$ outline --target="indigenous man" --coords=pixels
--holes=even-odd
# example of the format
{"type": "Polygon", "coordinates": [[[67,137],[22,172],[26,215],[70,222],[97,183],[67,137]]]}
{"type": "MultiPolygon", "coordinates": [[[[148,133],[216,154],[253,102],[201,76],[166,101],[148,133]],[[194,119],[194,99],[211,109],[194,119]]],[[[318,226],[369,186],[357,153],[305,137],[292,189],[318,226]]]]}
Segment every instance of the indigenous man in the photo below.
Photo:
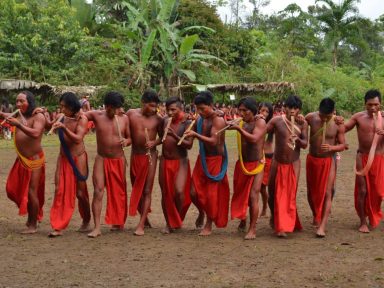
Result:
{"type": "Polygon", "coordinates": [[[351,119],[345,124],[345,130],[348,132],[356,126],[358,139],[358,149],[356,159],[356,166],[355,199],[355,208],[360,219],[360,226],[358,230],[363,233],[370,233],[366,217],[368,217],[371,228],[375,228],[380,222],[382,218],[381,204],[384,196],[384,141],[383,137],[384,133],[382,116],[380,112],[381,100],[381,93],[377,90],[368,90],[365,95],[365,105],[366,111],[359,112],[353,115],[351,119]]]}
{"type": "MultiPolygon", "coordinates": [[[[273,144],[273,133],[268,133],[265,140],[264,147],[265,162],[263,179],[261,187],[262,205],[262,210],[259,217],[267,216],[268,198],[268,193],[267,188],[269,180],[270,169],[272,161],[274,149],[273,144]]],[[[267,102],[262,102],[259,106],[259,113],[265,118],[266,124],[272,119],[273,115],[273,107],[271,103],[267,102]]]]}
{"type": "Polygon", "coordinates": [[[318,228],[316,232],[317,237],[325,237],[325,229],[331,209],[332,195],[336,174],[336,153],[344,150],[345,146],[344,125],[337,125],[334,121],[334,114],[335,104],[333,100],[329,98],[324,98],[320,103],[318,112],[309,113],[305,118],[310,128],[310,146],[306,164],[307,192],[308,201],[312,211],[313,217],[313,224],[318,228]]]}
{"type": "Polygon", "coordinates": [[[123,148],[131,144],[131,139],[130,134],[128,117],[125,115],[117,115],[116,111],[124,104],[124,98],[120,93],[112,91],[106,94],[104,100],[105,110],[93,110],[85,113],[87,118],[95,123],[97,146],[97,153],[94,164],[93,173],[94,194],[92,204],[92,209],[95,227],[87,236],[93,238],[101,235],[100,223],[100,219],[102,207],[102,200],[104,192],[104,187],[106,187],[107,193],[107,206],[105,218],[105,222],[112,225],[112,230],[122,230],[126,221],[127,213],[127,198],[125,170],[126,165],[126,161],[123,148]]]}
{"type": "Polygon", "coordinates": [[[207,219],[205,225],[199,236],[207,236],[211,234],[213,221],[218,228],[226,227],[228,221],[229,203],[229,185],[226,172],[228,163],[228,157],[225,145],[225,133],[216,133],[225,126],[224,118],[218,116],[213,109],[213,97],[212,93],[208,91],[198,93],[194,100],[197,112],[200,116],[197,122],[196,131],[192,130],[185,132],[186,137],[196,137],[199,141],[199,156],[196,162],[192,177],[191,198],[199,209],[199,215],[195,225],[200,226],[204,218],[203,210],[207,215],[207,219]]]}
{"type": "Polygon", "coordinates": [[[141,215],[140,220],[133,235],[141,236],[144,235],[144,226],[150,226],[147,216],[150,211],[152,190],[155,176],[158,156],[156,146],[161,144],[161,138],[156,138],[157,135],[162,136],[163,122],[163,118],[157,114],[157,107],[160,100],[156,92],[152,90],[146,90],[142,96],[141,101],[141,108],[128,110],[127,114],[129,119],[130,129],[132,137],[131,163],[130,172],[132,187],[132,192],[130,200],[129,215],[134,217],[138,211],[141,215]]]}
{"type": "Polygon", "coordinates": [[[51,237],[62,236],[62,230],[67,227],[75,209],[75,198],[78,198],[79,211],[83,221],[81,226],[78,231],[83,232],[89,228],[90,216],[90,209],[88,193],[86,181],[88,177],[88,163],[87,154],[85,150],[84,139],[87,129],[87,118],[83,115],[78,115],[80,108],[80,104],[76,95],[71,92],[65,92],[60,99],[60,105],[63,116],[53,124],[53,129],[58,129],[58,133],[61,144],[60,154],[59,154],[55,176],[55,195],[50,213],[51,226],[54,230],[48,235],[51,237]]]}
{"type": "Polygon", "coordinates": [[[244,224],[247,216],[247,208],[249,205],[250,215],[250,223],[248,231],[245,237],[246,240],[255,239],[256,235],[256,225],[259,212],[259,206],[258,199],[263,178],[264,160],[264,153],[263,149],[266,130],[266,123],[264,119],[260,118],[255,120],[258,109],[256,101],[249,97],[240,99],[238,106],[238,110],[242,120],[239,125],[233,125],[228,129],[234,129],[238,131],[238,145],[239,159],[236,163],[234,174],[234,192],[231,204],[231,219],[237,218],[241,220],[244,224]]]}
{"type": "Polygon", "coordinates": [[[167,235],[175,229],[181,228],[185,216],[191,202],[190,195],[191,173],[187,149],[191,148],[193,143],[191,138],[186,138],[178,145],[182,135],[192,122],[187,120],[183,111],[183,105],[181,101],[178,97],[170,97],[165,104],[168,117],[164,122],[164,131],[162,149],[162,156],[160,157],[159,176],[159,182],[162,192],[162,208],[166,222],[166,226],[162,232],[167,235]]]}
{"type": "Polygon", "coordinates": [[[269,202],[271,210],[271,226],[273,226],[278,237],[286,237],[288,232],[293,232],[295,229],[300,230],[302,229],[299,219],[296,206],[296,196],[300,171],[300,149],[305,149],[307,146],[307,138],[308,126],[305,121],[301,124],[295,124],[295,120],[302,106],[301,98],[292,95],[287,98],[284,104],[285,115],[277,116],[272,119],[267,125],[268,132],[274,132],[275,136],[275,147],[274,158],[271,166],[270,179],[268,186],[269,192],[269,202]]]}
{"type": "Polygon", "coordinates": [[[34,95],[28,91],[23,91],[16,97],[16,108],[19,109],[18,117],[9,117],[11,114],[0,112],[0,118],[7,118],[6,122],[15,128],[15,132],[14,139],[16,152],[18,156],[9,174],[6,186],[6,190],[8,198],[15,202],[19,208],[19,214],[24,215],[28,213],[28,219],[26,223],[27,229],[21,232],[24,234],[32,234],[37,232],[37,220],[41,221],[43,214],[42,208],[44,203],[45,181],[45,157],[41,145],[42,136],[44,132],[45,122],[44,116],[40,113],[33,115],[35,104],[34,95]]]}

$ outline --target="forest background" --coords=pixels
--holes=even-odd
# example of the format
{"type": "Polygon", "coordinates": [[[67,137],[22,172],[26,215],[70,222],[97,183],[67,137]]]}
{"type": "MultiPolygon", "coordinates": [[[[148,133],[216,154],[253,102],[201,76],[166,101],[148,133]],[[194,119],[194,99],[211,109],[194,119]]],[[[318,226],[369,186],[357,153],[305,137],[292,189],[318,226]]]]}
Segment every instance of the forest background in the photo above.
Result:
{"type": "MultiPolygon", "coordinates": [[[[228,83],[289,82],[294,84],[295,90],[278,93],[266,92],[252,95],[258,100],[275,101],[286,96],[288,92],[297,93],[303,100],[304,112],[315,110],[322,97],[332,97],[337,103],[337,111],[343,114],[350,114],[362,108],[364,91],[374,88],[384,91],[384,14],[375,20],[362,17],[359,13],[356,0],[316,0],[305,12],[296,4],[288,4],[285,9],[271,15],[262,14],[261,9],[269,4],[269,0],[249,0],[249,13],[239,13],[245,0],[221,0],[217,1],[193,0],[95,0],[90,3],[85,0],[2,0],[0,4],[0,79],[23,79],[49,83],[53,85],[94,85],[103,87],[91,101],[94,106],[101,104],[101,96],[106,90],[114,89],[123,93],[126,98],[126,108],[138,106],[141,92],[148,87],[156,89],[164,100],[173,88],[193,84],[194,90],[205,89],[207,84],[228,83]],[[229,6],[233,17],[231,23],[224,23],[217,13],[217,7],[229,6]]],[[[230,103],[229,93],[215,93],[215,101],[230,103]]],[[[57,97],[47,97],[43,104],[53,109],[57,104],[57,97]]],[[[185,94],[186,102],[191,101],[191,95],[185,94]]]]}

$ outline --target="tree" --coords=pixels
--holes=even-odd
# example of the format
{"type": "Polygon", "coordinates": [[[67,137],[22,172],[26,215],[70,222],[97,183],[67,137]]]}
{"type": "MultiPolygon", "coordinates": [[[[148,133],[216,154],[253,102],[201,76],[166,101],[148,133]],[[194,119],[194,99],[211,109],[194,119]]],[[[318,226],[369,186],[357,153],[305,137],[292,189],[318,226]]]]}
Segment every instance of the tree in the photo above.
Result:
{"type": "Polygon", "coordinates": [[[360,18],[357,14],[358,10],[356,3],[361,2],[358,0],[342,0],[338,5],[331,0],[316,0],[315,3],[323,2],[326,5],[313,7],[312,10],[315,14],[317,18],[322,24],[322,29],[325,34],[327,42],[331,44],[332,48],[332,53],[333,57],[332,64],[333,70],[334,72],[338,64],[338,50],[340,43],[353,33],[355,32],[353,24],[360,18]]]}

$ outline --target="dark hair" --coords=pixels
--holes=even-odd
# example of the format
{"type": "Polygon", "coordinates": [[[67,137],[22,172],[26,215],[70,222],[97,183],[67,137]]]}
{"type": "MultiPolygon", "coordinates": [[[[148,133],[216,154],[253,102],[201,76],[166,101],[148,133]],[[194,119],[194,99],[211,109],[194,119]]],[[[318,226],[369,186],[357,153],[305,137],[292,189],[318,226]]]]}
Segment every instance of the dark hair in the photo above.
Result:
{"type": "Polygon", "coordinates": [[[124,102],[124,98],[119,92],[113,91],[107,92],[104,98],[104,105],[107,106],[111,106],[114,108],[119,108],[123,106],[124,102]]]}
{"type": "Polygon", "coordinates": [[[376,98],[376,96],[379,100],[381,104],[381,94],[379,90],[373,89],[371,89],[367,91],[364,98],[365,100],[365,104],[368,100],[376,98]]]}
{"type": "Polygon", "coordinates": [[[263,107],[267,107],[268,109],[268,113],[269,111],[268,117],[266,119],[267,124],[272,118],[273,116],[273,107],[271,103],[269,102],[261,102],[259,105],[259,110],[263,107]]]}
{"type": "Polygon", "coordinates": [[[71,112],[76,113],[80,111],[81,105],[76,95],[72,92],[66,92],[62,94],[59,101],[63,101],[65,104],[71,111],[71,112]]]}
{"type": "Polygon", "coordinates": [[[296,108],[301,109],[302,107],[302,102],[300,98],[298,96],[294,95],[291,95],[287,97],[287,98],[284,102],[284,107],[292,108],[296,108]]]}
{"type": "Polygon", "coordinates": [[[335,103],[331,98],[327,97],[327,98],[322,99],[319,105],[319,112],[322,114],[330,114],[334,112],[335,107],[335,103]]]}
{"type": "Polygon", "coordinates": [[[26,116],[28,117],[32,116],[32,114],[36,107],[34,95],[33,93],[27,90],[21,92],[18,94],[22,94],[25,95],[28,103],[28,108],[26,112],[25,113],[26,116]]]}
{"type": "Polygon", "coordinates": [[[175,96],[173,97],[171,97],[166,100],[165,105],[167,109],[170,105],[177,103],[176,104],[176,106],[180,108],[184,107],[183,106],[183,103],[181,99],[179,97],[175,96]]]}
{"type": "Polygon", "coordinates": [[[141,101],[144,103],[159,103],[161,102],[158,95],[156,91],[151,89],[147,89],[149,90],[145,90],[141,98],[141,101]]]}
{"type": "Polygon", "coordinates": [[[208,105],[212,105],[213,101],[213,94],[209,91],[202,91],[197,94],[194,99],[194,104],[197,105],[201,104],[208,105]]]}
{"type": "Polygon", "coordinates": [[[249,97],[243,97],[245,98],[241,98],[238,103],[238,108],[241,105],[243,105],[255,115],[257,114],[258,109],[256,101],[253,98],[249,97]]]}

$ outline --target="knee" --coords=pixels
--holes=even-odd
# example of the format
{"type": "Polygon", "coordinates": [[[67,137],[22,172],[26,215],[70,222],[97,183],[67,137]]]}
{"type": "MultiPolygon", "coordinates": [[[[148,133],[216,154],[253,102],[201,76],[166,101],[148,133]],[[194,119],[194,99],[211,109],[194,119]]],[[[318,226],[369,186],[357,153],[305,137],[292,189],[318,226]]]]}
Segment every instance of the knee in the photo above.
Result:
{"type": "Polygon", "coordinates": [[[85,200],[86,198],[86,192],[84,191],[85,190],[79,189],[76,194],[76,197],[80,200],[85,200]]]}
{"type": "Polygon", "coordinates": [[[143,197],[150,197],[150,196],[152,192],[152,190],[147,188],[146,187],[143,191],[143,197]]]}
{"type": "Polygon", "coordinates": [[[103,195],[103,189],[99,189],[95,188],[94,193],[93,199],[97,200],[101,200],[103,195]]]}

